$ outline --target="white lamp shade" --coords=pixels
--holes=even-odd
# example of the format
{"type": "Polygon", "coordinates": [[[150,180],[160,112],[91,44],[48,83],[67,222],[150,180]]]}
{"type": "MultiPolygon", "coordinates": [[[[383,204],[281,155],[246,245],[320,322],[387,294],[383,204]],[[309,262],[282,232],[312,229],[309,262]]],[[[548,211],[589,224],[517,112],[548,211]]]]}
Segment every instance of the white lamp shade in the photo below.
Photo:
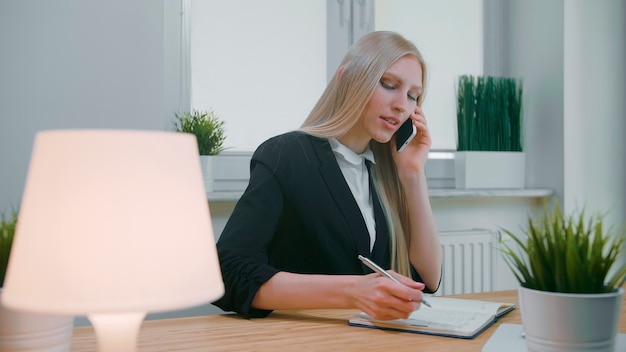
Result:
{"type": "Polygon", "coordinates": [[[23,196],[3,294],[3,304],[14,309],[44,313],[77,315],[99,313],[112,313],[143,310],[149,312],[180,309],[213,301],[221,296],[224,290],[200,167],[196,139],[192,134],[169,132],[105,130],[66,130],[37,133],[23,196]]]}

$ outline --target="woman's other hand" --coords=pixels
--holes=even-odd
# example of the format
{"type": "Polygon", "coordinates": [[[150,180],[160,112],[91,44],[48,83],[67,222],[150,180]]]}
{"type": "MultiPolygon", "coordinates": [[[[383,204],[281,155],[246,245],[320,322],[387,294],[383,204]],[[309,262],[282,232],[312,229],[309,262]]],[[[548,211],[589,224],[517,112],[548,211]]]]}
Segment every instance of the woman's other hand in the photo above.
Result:
{"type": "Polygon", "coordinates": [[[352,288],[353,292],[350,294],[357,308],[376,319],[382,320],[401,319],[406,319],[414,311],[420,308],[423,291],[425,285],[398,274],[393,271],[388,271],[403,284],[395,283],[390,279],[375,273],[362,276],[352,288]]]}
{"type": "Polygon", "coordinates": [[[422,109],[420,106],[416,106],[413,113],[410,116],[417,130],[416,135],[406,148],[401,152],[393,151],[393,156],[398,169],[399,173],[410,172],[423,171],[432,142],[430,133],[427,125],[427,121],[422,109]]]}

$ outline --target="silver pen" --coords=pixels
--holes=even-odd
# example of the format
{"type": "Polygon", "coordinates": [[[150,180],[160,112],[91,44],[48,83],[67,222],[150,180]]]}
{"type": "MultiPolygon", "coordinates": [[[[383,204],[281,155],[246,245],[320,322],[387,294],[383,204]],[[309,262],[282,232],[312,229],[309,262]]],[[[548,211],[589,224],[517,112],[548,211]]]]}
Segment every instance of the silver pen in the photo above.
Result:
{"type": "MultiPolygon", "coordinates": [[[[402,283],[390,274],[375,263],[368,258],[365,257],[361,255],[358,255],[358,259],[360,260],[367,266],[375,272],[380,274],[386,277],[399,284],[403,285],[402,283]]],[[[427,301],[422,298],[421,303],[428,307],[432,308],[432,307],[427,301]]]]}

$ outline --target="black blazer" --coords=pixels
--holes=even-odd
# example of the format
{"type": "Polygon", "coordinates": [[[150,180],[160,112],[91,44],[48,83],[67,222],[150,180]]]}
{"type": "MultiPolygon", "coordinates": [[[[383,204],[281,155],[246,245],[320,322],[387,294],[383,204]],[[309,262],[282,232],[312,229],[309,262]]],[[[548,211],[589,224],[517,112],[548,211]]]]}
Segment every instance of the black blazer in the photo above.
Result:
{"type": "Polygon", "coordinates": [[[376,232],[376,241],[371,254],[367,227],[359,208],[339,167],[334,154],[327,139],[319,138],[298,131],[276,136],[262,143],[254,153],[251,161],[249,185],[235,207],[217,243],[218,252],[225,288],[225,296],[213,303],[225,311],[233,311],[249,317],[266,317],[271,311],[253,309],[250,305],[259,287],[279,271],[318,274],[361,274],[372,272],[357,259],[358,253],[367,256],[386,269],[390,268],[390,255],[388,230],[379,202],[375,198],[376,232]]]}

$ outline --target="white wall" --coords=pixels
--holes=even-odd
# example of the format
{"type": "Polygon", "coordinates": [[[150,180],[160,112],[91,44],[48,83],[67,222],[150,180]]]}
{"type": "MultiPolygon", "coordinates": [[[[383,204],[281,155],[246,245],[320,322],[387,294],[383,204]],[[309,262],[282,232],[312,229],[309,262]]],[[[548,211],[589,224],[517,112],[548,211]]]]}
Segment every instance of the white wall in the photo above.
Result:
{"type": "Polygon", "coordinates": [[[591,208],[609,212],[606,219],[612,224],[623,224],[626,218],[626,107],[626,1],[609,1],[571,0],[565,2],[564,70],[565,74],[564,95],[564,174],[564,200],[566,209],[580,209],[584,204],[591,208]]]}
{"type": "MultiPolygon", "coordinates": [[[[626,142],[626,100],[624,96],[626,87],[626,1],[608,1],[572,0],[565,2],[564,12],[565,16],[564,63],[565,80],[564,101],[564,151],[564,203],[566,210],[579,209],[583,206],[606,213],[607,223],[612,226],[626,226],[626,142]]],[[[626,265],[626,243],[621,263],[626,265]]]]}
{"type": "Polygon", "coordinates": [[[502,68],[502,74],[522,77],[524,84],[523,108],[524,112],[524,148],[527,158],[526,186],[552,188],[562,201],[564,176],[563,165],[563,91],[564,87],[563,68],[563,1],[516,0],[503,3],[500,26],[504,26],[506,33],[501,42],[501,52],[505,58],[502,68]]]}
{"type": "MultiPolygon", "coordinates": [[[[590,212],[606,214],[606,228],[624,226],[626,210],[626,141],[626,102],[624,95],[626,86],[626,2],[610,0],[562,0],[558,1],[518,0],[508,2],[501,8],[505,35],[502,42],[506,59],[502,67],[505,74],[522,75],[525,83],[525,99],[526,132],[524,143],[527,154],[527,187],[552,188],[568,213],[584,207],[590,212]]],[[[626,255],[621,259],[626,262],[626,255]]]]}
{"type": "Polygon", "coordinates": [[[521,75],[524,79],[525,134],[524,143],[527,154],[527,187],[553,188],[568,213],[586,206],[589,211],[607,213],[607,226],[623,226],[626,212],[626,142],[623,136],[626,131],[626,102],[623,95],[626,90],[626,3],[622,1],[566,0],[557,1],[517,0],[502,6],[503,52],[506,59],[501,68],[504,74],[521,75]]]}
{"type": "Polygon", "coordinates": [[[253,151],[263,140],[280,133],[297,129],[308,115],[326,86],[326,1],[258,0],[193,0],[192,7],[192,107],[201,110],[214,110],[225,121],[226,139],[225,146],[234,150],[253,151]]]}
{"type": "Polygon", "coordinates": [[[166,47],[164,22],[165,12],[165,1],[145,0],[128,1],[122,0],[94,1],[66,0],[1,0],[0,5],[0,212],[20,203],[35,133],[40,130],[71,128],[118,128],[164,130],[170,127],[171,114],[176,107],[168,95],[172,90],[167,87],[165,73],[167,64],[165,52],[173,48],[166,47]]]}

